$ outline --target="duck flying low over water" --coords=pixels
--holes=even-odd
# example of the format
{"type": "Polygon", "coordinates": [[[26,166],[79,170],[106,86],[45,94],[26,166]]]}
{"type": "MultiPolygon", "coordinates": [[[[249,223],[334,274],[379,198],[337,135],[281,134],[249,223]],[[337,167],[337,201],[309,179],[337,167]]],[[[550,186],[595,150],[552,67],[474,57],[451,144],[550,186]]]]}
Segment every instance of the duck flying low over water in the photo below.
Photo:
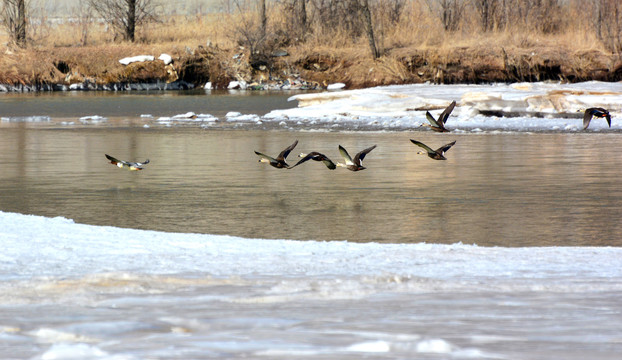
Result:
{"type": "Polygon", "coordinates": [[[312,152],[308,154],[302,153],[298,155],[300,156],[299,157],[303,158],[290,168],[293,168],[309,160],[322,161],[327,168],[331,170],[332,170],[336,169],[336,165],[333,161],[323,154],[318,152],[312,152]]]}
{"type": "Polygon", "coordinates": [[[336,166],[348,168],[346,169],[353,171],[358,171],[366,169],[366,168],[362,166],[362,162],[366,155],[374,149],[376,145],[370,147],[363,150],[356,154],[354,158],[351,158],[346,149],[339,144],[339,150],[341,154],[344,159],[345,164],[337,163],[336,166]]]}
{"type": "Polygon", "coordinates": [[[453,110],[456,105],[456,101],[452,101],[452,103],[446,107],[444,111],[439,115],[438,119],[436,119],[431,115],[429,111],[426,111],[426,117],[430,124],[423,124],[420,126],[426,126],[437,132],[447,132],[451,131],[445,128],[445,124],[450,114],[453,110]]]}
{"type": "Polygon", "coordinates": [[[455,141],[447,144],[435,150],[434,150],[425,144],[416,140],[411,139],[410,141],[416,145],[424,149],[426,151],[419,151],[418,154],[425,154],[429,157],[436,160],[447,160],[444,154],[447,151],[457,142],[455,141]]]}
{"type": "Polygon", "coordinates": [[[583,120],[583,130],[587,129],[591,121],[592,117],[605,117],[608,124],[610,128],[611,126],[611,117],[609,111],[603,108],[595,107],[593,108],[589,108],[585,110],[583,120]]]}
{"type": "Polygon", "coordinates": [[[262,158],[258,161],[268,163],[272,166],[276,168],[289,168],[289,165],[285,161],[290,152],[295,148],[298,143],[298,139],[295,142],[285,149],[275,158],[269,156],[259,152],[254,151],[256,155],[260,156],[262,158]]]}
{"type": "Polygon", "coordinates": [[[134,171],[143,170],[143,166],[149,163],[149,159],[148,159],[141,163],[142,162],[130,162],[122,160],[119,160],[105,153],[105,157],[109,160],[111,164],[115,165],[120,168],[127,168],[131,171],[134,171]]]}

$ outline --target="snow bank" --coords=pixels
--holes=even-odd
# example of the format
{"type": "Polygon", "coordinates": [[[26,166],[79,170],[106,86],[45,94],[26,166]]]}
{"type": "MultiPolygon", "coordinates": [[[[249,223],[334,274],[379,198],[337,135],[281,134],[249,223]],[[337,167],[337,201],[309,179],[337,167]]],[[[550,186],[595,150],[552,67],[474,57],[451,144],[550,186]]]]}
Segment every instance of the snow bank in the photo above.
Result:
{"type": "MultiPolygon", "coordinates": [[[[238,237],[202,234],[171,233],[79,224],[65,218],[55,218],[0,212],[0,236],[3,240],[3,251],[0,255],[0,280],[15,280],[46,276],[75,277],[112,272],[147,274],[209,274],[215,276],[249,276],[316,277],[339,276],[348,278],[354,276],[370,277],[367,282],[407,282],[414,287],[435,286],[428,281],[413,281],[419,278],[452,280],[442,286],[470,287],[469,279],[482,278],[490,279],[477,287],[503,287],[503,279],[555,279],[556,286],[578,289],[582,286],[622,290],[622,283],[614,281],[622,276],[622,248],[579,248],[567,247],[545,248],[489,248],[460,244],[447,245],[431,244],[389,244],[248,239],[238,237]],[[581,285],[577,281],[576,274],[581,274],[581,278],[602,279],[581,285]]],[[[338,288],[347,289],[347,284],[341,283],[338,288]]],[[[288,282],[284,280],[280,286],[287,287],[288,282]]],[[[524,285],[531,289],[532,281],[524,285]]]]}

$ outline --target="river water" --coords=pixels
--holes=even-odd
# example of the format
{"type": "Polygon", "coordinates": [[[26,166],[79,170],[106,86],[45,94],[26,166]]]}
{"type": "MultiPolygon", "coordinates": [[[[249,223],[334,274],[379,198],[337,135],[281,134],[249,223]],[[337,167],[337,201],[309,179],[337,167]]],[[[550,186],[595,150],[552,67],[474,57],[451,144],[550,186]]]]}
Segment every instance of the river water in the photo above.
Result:
{"type": "Polygon", "coordinates": [[[19,120],[0,123],[0,208],[4,211],[71,218],[81,223],[167,231],[233,235],[245,237],[308,240],[344,240],[360,242],[451,243],[459,242],[487,246],[621,246],[619,219],[622,215],[622,158],[616,150],[622,134],[566,133],[522,133],[438,134],[426,131],[300,131],[295,128],[226,122],[177,126],[158,122],[158,118],[188,112],[216,114],[221,119],[230,110],[263,115],[268,109],[295,105],[286,101],[288,94],[215,96],[187,95],[117,95],[88,93],[80,95],[9,96],[1,99],[3,116],[19,120]],[[258,163],[254,150],[275,156],[296,139],[300,143],[287,160],[292,165],[300,152],[319,151],[339,162],[338,144],[354,153],[374,144],[379,146],[365,158],[366,171],[352,172],[339,168],[333,172],[313,160],[288,171],[258,163]],[[447,153],[448,161],[436,161],[417,154],[412,137],[436,148],[455,139],[458,143],[447,153]],[[107,163],[104,153],[132,161],[152,160],[142,172],[123,172],[107,163]],[[105,116],[107,121],[82,124],[77,118],[90,115],[105,116]],[[36,114],[51,117],[44,122],[18,121],[36,114]]]}
{"type": "Polygon", "coordinates": [[[7,359],[384,359],[617,359],[622,351],[620,316],[621,275],[622,157],[617,151],[622,133],[605,131],[480,131],[439,134],[417,128],[383,131],[375,127],[355,131],[349,127],[282,121],[270,122],[253,115],[242,121],[226,120],[229,111],[260,115],[297,104],[286,101],[290,94],[211,94],[195,92],[146,94],[5,94],[0,97],[0,251],[0,358],[7,359]],[[319,151],[339,162],[338,144],[354,153],[374,144],[378,146],[365,159],[366,171],[329,170],[321,163],[310,161],[293,169],[276,169],[259,162],[254,150],[275,155],[295,140],[300,142],[287,161],[295,164],[297,153],[319,151]],[[410,138],[437,147],[455,140],[444,162],[419,155],[410,138]],[[151,160],[143,171],[128,172],[109,164],[103,154],[134,161],[151,160]],[[180,121],[172,121],[172,116],[189,112],[216,116],[180,121]]]}

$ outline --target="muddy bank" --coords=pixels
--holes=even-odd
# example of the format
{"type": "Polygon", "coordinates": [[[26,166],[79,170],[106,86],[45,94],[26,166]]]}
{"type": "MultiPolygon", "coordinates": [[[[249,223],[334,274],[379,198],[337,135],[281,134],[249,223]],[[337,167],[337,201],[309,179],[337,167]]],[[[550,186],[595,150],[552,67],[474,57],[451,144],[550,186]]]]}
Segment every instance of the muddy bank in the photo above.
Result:
{"type": "Polygon", "coordinates": [[[500,48],[396,49],[375,61],[365,54],[340,50],[306,51],[293,48],[260,55],[251,55],[243,50],[229,50],[211,46],[192,49],[152,49],[127,46],[110,46],[105,48],[69,48],[19,51],[6,53],[1,60],[0,91],[53,91],[86,90],[120,91],[135,90],[177,90],[208,86],[215,89],[238,88],[256,90],[301,89],[323,89],[333,83],[343,83],[350,89],[383,85],[431,82],[440,84],[539,81],[550,80],[568,82],[595,80],[613,82],[622,81],[622,60],[620,56],[594,51],[579,52],[557,48],[500,48]],[[134,62],[124,66],[118,61],[123,58],[141,54],[154,56],[154,60],[134,62]],[[170,54],[173,62],[167,63],[157,58],[160,52],[170,54]]]}

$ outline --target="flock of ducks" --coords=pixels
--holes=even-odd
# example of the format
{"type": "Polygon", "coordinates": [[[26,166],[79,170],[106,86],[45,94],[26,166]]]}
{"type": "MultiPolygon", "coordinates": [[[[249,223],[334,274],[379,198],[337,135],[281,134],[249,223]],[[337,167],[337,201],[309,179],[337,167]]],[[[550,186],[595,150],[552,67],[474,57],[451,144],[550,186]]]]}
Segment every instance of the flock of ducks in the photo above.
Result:
{"type": "MultiPolygon", "coordinates": [[[[343,167],[351,171],[358,171],[367,169],[361,164],[366,155],[376,148],[376,145],[371,146],[359,152],[352,158],[346,149],[340,145],[338,147],[340,153],[344,160],[344,163],[334,162],[325,155],[319,152],[302,153],[298,156],[302,159],[292,166],[286,163],[286,159],[290,153],[298,144],[298,139],[282,151],[275,158],[260,152],[254,151],[260,158],[259,162],[267,163],[273,167],[281,169],[291,169],[310,160],[319,161],[323,162],[328,169],[334,170],[338,167],[343,167]]],[[[456,101],[452,101],[436,119],[426,110],[426,118],[430,124],[421,124],[437,132],[451,132],[445,126],[448,118],[456,105],[456,101]]],[[[411,142],[423,149],[416,154],[424,154],[435,160],[447,160],[445,154],[457,141],[453,141],[438,148],[434,149],[419,141],[411,139],[411,142]]],[[[583,130],[587,129],[593,117],[605,118],[610,128],[611,126],[611,116],[607,109],[596,107],[578,111],[584,111],[583,122],[583,130]]],[[[143,162],[131,162],[117,159],[107,154],[104,155],[110,162],[120,168],[125,168],[131,171],[135,171],[142,170],[144,165],[149,164],[149,158],[143,162]]]]}

